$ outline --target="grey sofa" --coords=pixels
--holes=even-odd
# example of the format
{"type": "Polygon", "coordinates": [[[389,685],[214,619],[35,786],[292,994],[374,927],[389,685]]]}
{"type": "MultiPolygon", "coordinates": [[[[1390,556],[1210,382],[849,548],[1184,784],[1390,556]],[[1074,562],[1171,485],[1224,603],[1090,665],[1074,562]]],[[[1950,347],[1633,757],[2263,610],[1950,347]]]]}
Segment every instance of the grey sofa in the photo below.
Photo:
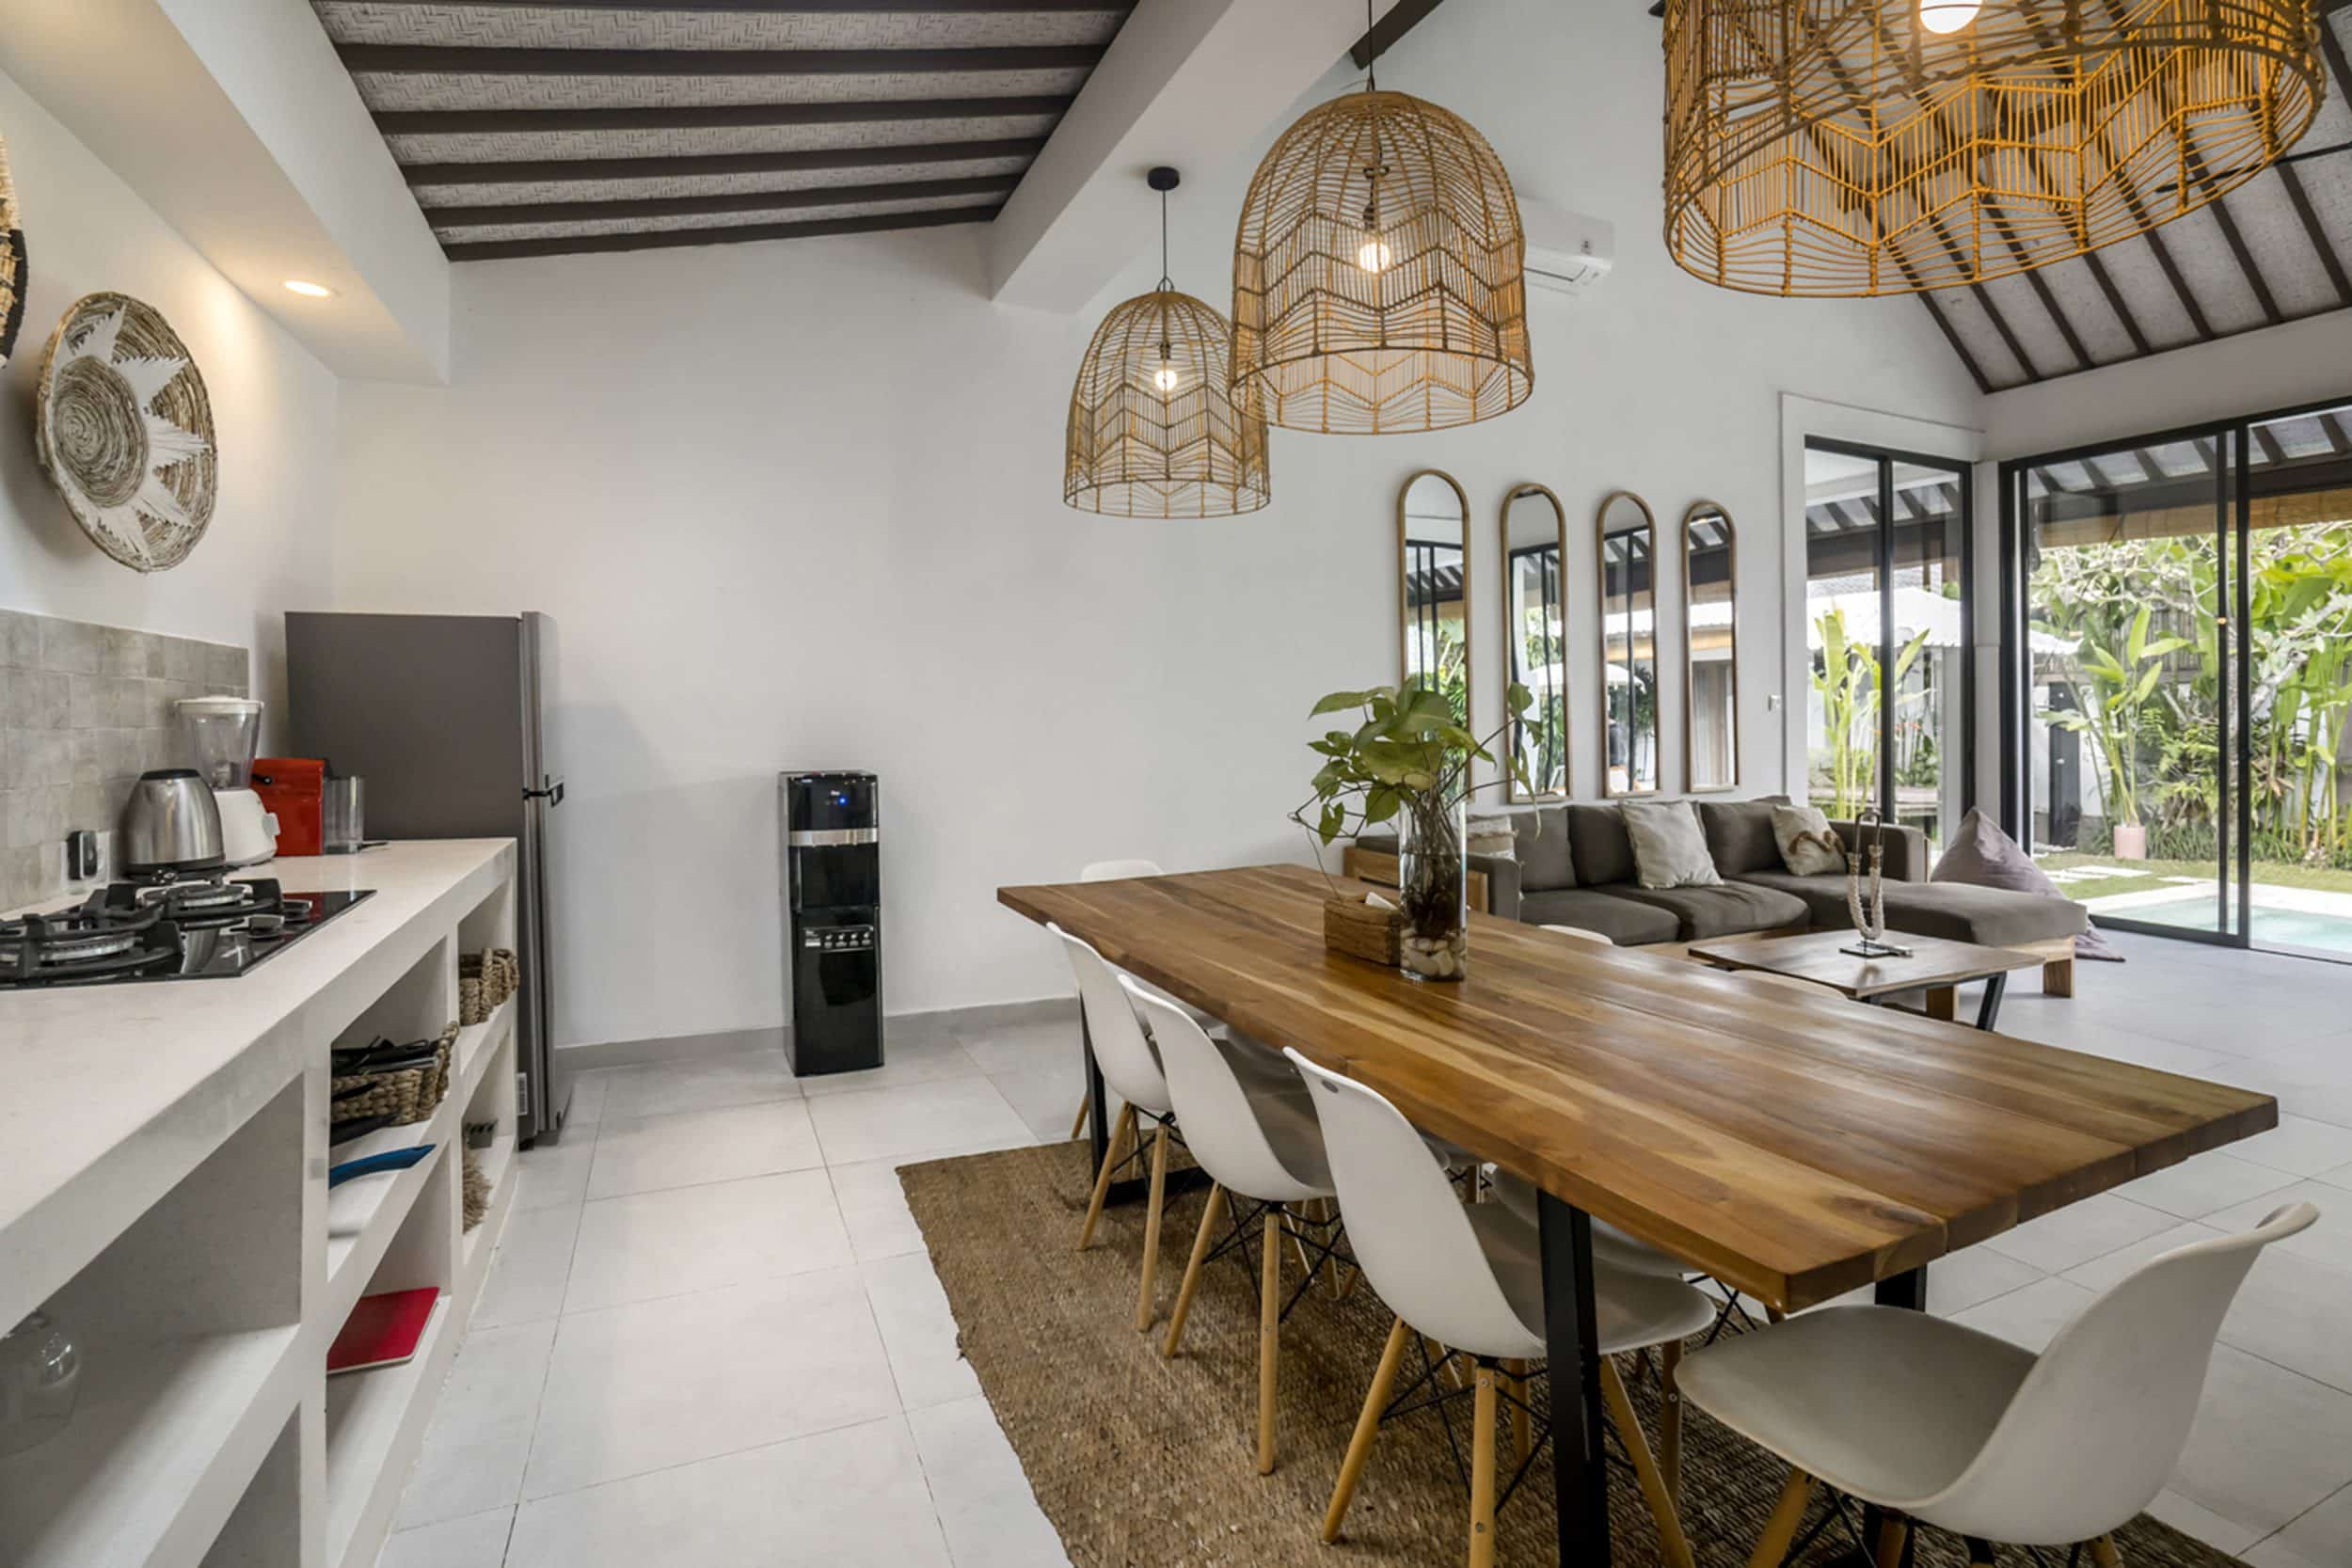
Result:
{"type": "MultiPolygon", "coordinates": [[[[1515,854],[1469,856],[1470,867],[1486,877],[1488,913],[1534,924],[1573,926],[1598,932],[1620,945],[1684,943],[1742,934],[1850,927],[1843,871],[1804,877],[1787,871],[1772,831],[1771,809],[1788,799],[1694,801],[1721,886],[1650,891],[1637,885],[1630,841],[1616,804],[1544,804],[1513,813],[1515,854]]],[[[2031,949],[2045,955],[2045,991],[2071,995],[2073,938],[2090,927],[2085,911],[2073,901],[1989,888],[1930,881],[1926,836],[1915,829],[1888,827],[1883,830],[1884,902],[1890,929],[1987,945],[2031,949]]],[[[1380,865],[1398,848],[1394,836],[1365,835],[1350,853],[1349,871],[1378,880],[1380,865]]],[[[1850,821],[1832,826],[1851,846],[1860,831],[1850,821]]]]}

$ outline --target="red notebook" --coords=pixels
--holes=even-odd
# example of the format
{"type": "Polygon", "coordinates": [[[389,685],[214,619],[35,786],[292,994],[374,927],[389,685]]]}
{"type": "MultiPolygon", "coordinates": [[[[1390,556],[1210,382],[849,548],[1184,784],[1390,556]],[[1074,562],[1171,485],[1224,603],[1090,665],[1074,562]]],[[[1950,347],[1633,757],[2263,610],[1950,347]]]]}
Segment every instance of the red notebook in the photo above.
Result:
{"type": "Polygon", "coordinates": [[[411,1359],[441,1292],[429,1287],[361,1297],[331,1345],[326,1359],[326,1372],[334,1374],[404,1363],[411,1359]]]}

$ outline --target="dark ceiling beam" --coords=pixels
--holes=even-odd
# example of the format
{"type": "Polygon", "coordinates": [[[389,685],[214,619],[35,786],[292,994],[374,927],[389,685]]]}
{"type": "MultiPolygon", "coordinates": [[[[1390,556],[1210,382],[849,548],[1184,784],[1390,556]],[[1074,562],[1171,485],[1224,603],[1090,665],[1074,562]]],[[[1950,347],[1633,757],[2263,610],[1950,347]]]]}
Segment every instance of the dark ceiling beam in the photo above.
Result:
{"type": "Polygon", "coordinates": [[[472,261],[779,240],[988,222],[1001,211],[1001,204],[912,213],[813,221],[509,241],[448,243],[442,248],[451,261],[472,261]]]}
{"type": "Polygon", "coordinates": [[[1382,15],[1350,48],[1350,56],[1358,70],[1368,69],[1375,58],[1386,53],[1409,31],[1437,8],[1443,0],[1396,0],[1386,14],[1382,15]]]}
{"type": "Polygon", "coordinates": [[[2085,252],[2082,259],[2098,287],[2130,340],[2137,356],[2145,356],[2154,352],[2152,342],[2097,251],[2085,252]]]}
{"type": "Polygon", "coordinates": [[[2352,306],[2352,277],[2348,277],[2343,260],[2336,250],[2313,207],[2298,171],[2289,164],[2278,165],[2282,185],[2335,293],[2337,307],[2352,306]]]}
{"type": "MultiPolygon", "coordinates": [[[[621,10],[655,13],[696,13],[700,12],[848,15],[923,13],[1009,14],[1041,12],[1124,12],[1131,9],[1136,0],[560,0],[560,8],[574,11],[621,10]]],[[[492,11],[550,8],[551,0],[372,0],[376,7],[455,8],[492,11]]]]}
{"type": "Polygon", "coordinates": [[[1051,116],[1058,119],[1074,101],[1074,95],[717,105],[531,109],[375,111],[373,118],[384,135],[473,135],[731,129],[819,126],[949,119],[977,119],[1051,116]]]}
{"type": "Polygon", "coordinates": [[[2256,424],[2251,427],[2251,436],[2262,452],[2265,462],[2274,465],[2284,464],[2287,460],[2286,454],[2266,424],[2256,424]]]}
{"type": "Polygon", "coordinates": [[[2329,445],[2332,455],[2342,456],[2352,451],[2352,437],[2348,437],[2336,411],[2324,411],[2317,416],[2317,421],[2329,445]]]}
{"type": "Polygon", "coordinates": [[[1932,292],[1921,292],[1918,296],[1947,342],[1960,359],[1980,393],[1989,394],[1994,390],[1993,384],[1975,356],[1953,325],[1932,292]]]}
{"type": "Polygon", "coordinates": [[[866,147],[758,153],[485,162],[437,162],[404,165],[402,172],[410,185],[433,185],[605,181],[617,179],[724,177],[1035,156],[1046,141],[1038,137],[877,148],[866,147]]]}
{"type": "Polygon", "coordinates": [[[345,43],[336,46],[342,61],[354,75],[405,74],[660,77],[819,76],[852,74],[953,74],[976,71],[1091,70],[1105,51],[1102,45],[833,50],[736,50],[518,48],[345,43]]]}
{"type": "Polygon", "coordinates": [[[1020,177],[1009,176],[889,182],[790,190],[590,201],[424,206],[425,217],[437,229],[508,224],[596,221],[785,210],[878,201],[1009,195],[1020,177]]]}

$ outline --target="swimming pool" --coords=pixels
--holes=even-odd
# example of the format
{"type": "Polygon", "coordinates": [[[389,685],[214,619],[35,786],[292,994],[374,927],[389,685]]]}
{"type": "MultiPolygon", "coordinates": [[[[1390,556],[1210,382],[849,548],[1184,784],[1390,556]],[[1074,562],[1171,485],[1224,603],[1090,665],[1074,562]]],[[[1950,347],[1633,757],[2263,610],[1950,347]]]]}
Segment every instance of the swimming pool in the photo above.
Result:
{"type": "MultiPolygon", "coordinates": [[[[2352,916],[2257,906],[2252,910],[2252,938],[2256,945],[2352,955],[2352,916]]],[[[2100,912],[2133,922],[2205,931],[2220,929],[2216,895],[2205,891],[2153,903],[2138,903],[2100,912]]]]}

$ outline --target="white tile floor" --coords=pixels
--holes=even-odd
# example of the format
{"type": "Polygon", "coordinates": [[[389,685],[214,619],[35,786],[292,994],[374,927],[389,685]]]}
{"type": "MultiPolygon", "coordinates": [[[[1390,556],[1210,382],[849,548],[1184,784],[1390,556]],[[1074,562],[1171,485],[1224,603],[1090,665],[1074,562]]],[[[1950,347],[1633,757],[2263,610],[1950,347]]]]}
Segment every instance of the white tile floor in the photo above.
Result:
{"type": "MultiPolygon", "coordinates": [[[[953,1323],[894,1173],[898,1163],[1060,1138],[1077,1095],[1074,1023],[977,1030],[908,1030],[893,1037],[882,1073],[796,1084],[771,1053],[612,1069],[581,1079],[564,1145],[523,1155],[514,1212],[381,1568],[1063,1568],[1067,1560],[955,1344],[953,1323]]],[[[2126,938],[2127,965],[2080,965],[2077,999],[2044,998],[2022,976],[2003,1011],[2008,1032],[2276,1092],[2286,1114],[2280,1129],[2034,1222],[1931,1269],[1931,1307],[2036,1348],[2138,1259],[2308,1196],[2325,1212],[2320,1226],[2260,1260],[2224,1326],[2196,1430],[2157,1514],[2259,1568],[2340,1568],[2352,1561],[2352,986],[2347,968],[2126,938]]]]}

